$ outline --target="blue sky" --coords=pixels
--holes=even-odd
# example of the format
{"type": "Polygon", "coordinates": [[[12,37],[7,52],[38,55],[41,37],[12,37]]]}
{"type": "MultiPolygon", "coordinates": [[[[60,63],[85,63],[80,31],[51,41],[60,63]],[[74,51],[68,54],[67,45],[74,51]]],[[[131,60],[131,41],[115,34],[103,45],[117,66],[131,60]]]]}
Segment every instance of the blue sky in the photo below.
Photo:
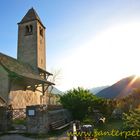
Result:
{"type": "Polygon", "coordinates": [[[1,0],[0,3],[0,51],[15,58],[17,54],[17,24],[31,7],[34,7],[41,19],[46,28],[47,60],[47,70],[51,72],[51,69],[61,69],[62,77],[59,82],[57,86],[60,90],[66,90],[74,87],[81,86],[87,88],[111,84],[124,77],[133,74],[140,74],[140,66],[138,66],[139,60],[138,54],[136,54],[139,50],[140,43],[138,38],[140,29],[140,0],[1,0]]]}

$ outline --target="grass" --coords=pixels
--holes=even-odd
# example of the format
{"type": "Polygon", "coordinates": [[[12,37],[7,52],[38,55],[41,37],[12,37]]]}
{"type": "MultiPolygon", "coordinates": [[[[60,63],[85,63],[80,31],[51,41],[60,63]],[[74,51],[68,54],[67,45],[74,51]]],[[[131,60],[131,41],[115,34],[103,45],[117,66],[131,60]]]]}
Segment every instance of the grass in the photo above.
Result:
{"type": "Polygon", "coordinates": [[[123,121],[121,120],[110,120],[104,124],[97,126],[97,128],[103,130],[107,130],[118,129],[118,128],[122,129],[123,123],[123,121]]]}
{"type": "MultiPolygon", "coordinates": [[[[106,123],[102,125],[96,127],[99,133],[99,131],[105,132],[106,131],[111,132],[112,130],[113,129],[121,131],[122,130],[123,122],[122,120],[111,120],[106,123]]],[[[100,140],[113,140],[111,139],[115,140],[119,140],[117,139],[122,140],[124,139],[121,137],[119,137],[115,136],[117,137],[109,136],[101,136],[97,138],[100,140]]]]}
{"type": "Polygon", "coordinates": [[[12,121],[13,124],[20,125],[26,125],[26,119],[16,119],[12,121]]]}

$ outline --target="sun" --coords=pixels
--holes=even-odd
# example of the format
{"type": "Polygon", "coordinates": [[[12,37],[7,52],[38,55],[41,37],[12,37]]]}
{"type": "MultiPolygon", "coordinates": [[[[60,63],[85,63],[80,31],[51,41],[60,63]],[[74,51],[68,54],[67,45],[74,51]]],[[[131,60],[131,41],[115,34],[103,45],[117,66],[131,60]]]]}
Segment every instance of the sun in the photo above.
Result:
{"type": "Polygon", "coordinates": [[[134,85],[133,84],[139,77],[138,76],[134,76],[134,77],[131,81],[128,86],[134,85]]]}

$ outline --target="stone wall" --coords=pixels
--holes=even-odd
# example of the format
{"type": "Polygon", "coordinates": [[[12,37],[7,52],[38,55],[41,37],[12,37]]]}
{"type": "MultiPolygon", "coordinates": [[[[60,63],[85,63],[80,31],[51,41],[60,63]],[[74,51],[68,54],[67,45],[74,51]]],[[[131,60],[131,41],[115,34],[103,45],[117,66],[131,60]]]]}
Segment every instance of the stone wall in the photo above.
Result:
{"type": "Polygon", "coordinates": [[[49,100],[49,94],[45,95],[45,97],[41,95],[43,94],[39,92],[34,92],[30,90],[25,90],[27,91],[21,90],[14,90],[16,91],[11,91],[9,96],[10,102],[8,103],[13,105],[11,106],[15,109],[24,108],[26,108],[26,106],[36,105],[45,104],[49,104],[54,105],[58,104],[58,97],[56,95],[52,96],[49,100]],[[50,99],[50,104],[49,102],[50,99]]]}
{"type": "Polygon", "coordinates": [[[4,132],[8,130],[11,126],[11,118],[9,113],[10,113],[7,108],[6,106],[0,106],[0,132],[4,132]]]}
{"type": "Polygon", "coordinates": [[[37,25],[36,21],[31,21],[23,24],[19,24],[18,33],[18,60],[19,60],[26,63],[31,65],[35,67],[37,66],[37,34],[36,36],[37,29],[37,25]],[[32,25],[33,26],[33,30],[31,34],[27,35],[26,34],[26,26],[30,25],[28,26],[32,25]]]}
{"type": "Polygon", "coordinates": [[[38,22],[37,23],[37,66],[40,68],[45,70],[46,68],[46,50],[45,35],[45,30],[43,26],[38,22]],[[42,30],[42,35],[40,34],[40,30],[42,30]]]}
{"type": "MultiPolygon", "coordinates": [[[[12,84],[11,90],[9,96],[9,104],[12,104],[12,106],[14,109],[21,108],[26,108],[26,106],[36,105],[45,104],[52,104],[54,105],[59,103],[57,103],[59,99],[56,95],[52,95],[51,93],[51,97],[49,93],[45,93],[44,97],[41,92],[37,91],[33,92],[32,90],[25,90],[25,87],[21,83],[20,85],[18,81],[12,84]]],[[[37,89],[40,90],[42,89],[39,89],[40,87],[37,89]]]]}
{"type": "Polygon", "coordinates": [[[69,112],[65,109],[61,109],[49,111],[47,107],[48,106],[28,106],[26,110],[27,114],[26,117],[27,115],[27,132],[30,133],[47,133],[51,128],[50,129],[51,123],[64,119],[65,121],[66,119],[66,123],[71,121],[71,116],[69,112]]]}
{"type": "Polygon", "coordinates": [[[1,99],[5,100],[5,102],[8,102],[9,90],[9,80],[7,71],[0,65],[0,95],[1,99]]]}
{"type": "Polygon", "coordinates": [[[18,90],[16,91],[11,91],[10,94],[10,103],[8,103],[13,105],[11,106],[15,109],[24,108],[26,108],[26,106],[35,105],[39,105],[40,103],[40,93],[33,92],[29,90],[24,91],[22,90],[18,90]]]}
{"type": "Polygon", "coordinates": [[[19,24],[18,31],[18,60],[29,64],[36,68],[38,67],[44,69],[45,71],[46,67],[46,54],[45,37],[45,30],[43,26],[36,20],[32,21],[30,21],[26,23],[19,24]],[[32,26],[32,32],[30,34],[26,34],[26,26],[32,26]],[[39,30],[42,30],[42,36],[41,33],[40,33],[41,31],[39,30]]]}

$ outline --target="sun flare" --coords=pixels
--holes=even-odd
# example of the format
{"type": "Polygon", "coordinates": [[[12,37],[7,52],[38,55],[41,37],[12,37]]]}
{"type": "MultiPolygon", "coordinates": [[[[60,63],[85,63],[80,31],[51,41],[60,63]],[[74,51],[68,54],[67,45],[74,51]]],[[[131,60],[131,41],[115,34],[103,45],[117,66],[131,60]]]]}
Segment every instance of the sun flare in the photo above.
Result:
{"type": "Polygon", "coordinates": [[[140,50],[140,43],[139,39],[140,27],[140,22],[132,22],[124,24],[112,25],[113,26],[107,28],[96,34],[96,36],[86,40],[86,42],[78,47],[76,46],[73,54],[69,54],[63,61],[62,59],[61,65],[63,65],[68,66],[63,68],[63,73],[64,79],[62,84],[65,89],[73,87],[73,84],[75,87],[80,86],[89,87],[105,85],[113,84],[122,78],[132,75],[140,75],[140,67],[139,62],[140,58],[139,54],[140,50]],[[75,75],[76,74],[74,82],[73,80],[73,76],[71,75],[75,75]],[[69,69],[71,69],[70,73],[69,74],[69,69]]]}

